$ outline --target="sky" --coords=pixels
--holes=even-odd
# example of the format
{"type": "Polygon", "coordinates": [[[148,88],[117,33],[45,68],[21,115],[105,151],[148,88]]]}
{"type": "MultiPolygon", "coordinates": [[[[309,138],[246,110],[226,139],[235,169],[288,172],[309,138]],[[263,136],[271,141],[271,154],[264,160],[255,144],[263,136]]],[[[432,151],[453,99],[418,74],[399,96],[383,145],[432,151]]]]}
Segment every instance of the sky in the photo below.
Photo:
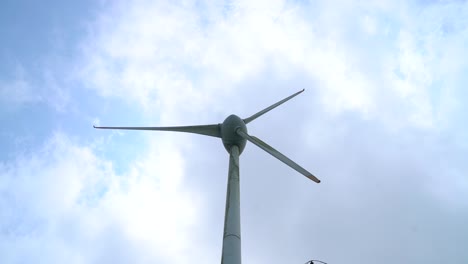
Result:
{"type": "Polygon", "coordinates": [[[191,134],[158,132],[94,130],[92,125],[163,126],[221,123],[230,113],[245,118],[303,88],[305,92],[249,124],[248,131],[271,145],[322,179],[320,185],[312,182],[250,143],[240,157],[242,257],[244,263],[304,263],[312,258],[334,263],[468,263],[468,139],[468,52],[468,3],[464,1],[300,1],[286,0],[230,1],[105,1],[2,1],[0,12],[0,263],[220,263],[229,155],[219,139],[191,134]]]}

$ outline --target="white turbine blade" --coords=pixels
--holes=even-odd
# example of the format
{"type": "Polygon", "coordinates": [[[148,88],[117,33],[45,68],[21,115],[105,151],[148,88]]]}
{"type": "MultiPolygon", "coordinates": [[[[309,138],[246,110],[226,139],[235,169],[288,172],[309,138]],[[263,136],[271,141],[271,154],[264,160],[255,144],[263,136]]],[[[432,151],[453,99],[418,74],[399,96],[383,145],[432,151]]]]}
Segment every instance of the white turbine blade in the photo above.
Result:
{"type": "Polygon", "coordinates": [[[321,181],[312,174],[290,159],[269,145],[258,138],[254,136],[251,136],[244,132],[239,129],[236,131],[238,135],[251,142],[270,154],[278,159],[295,170],[317,183],[321,183],[319,182],[321,181]]]}
{"type": "Polygon", "coordinates": [[[185,126],[163,127],[111,127],[93,126],[94,128],[99,129],[109,129],[130,130],[143,130],[164,131],[185,132],[198,134],[210,136],[221,138],[220,125],[218,124],[211,125],[207,125],[185,126]]]}
{"type": "Polygon", "coordinates": [[[278,102],[270,106],[247,118],[243,120],[245,124],[247,124],[252,121],[264,114],[280,105],[294,97],[303,92],[305,89],[302,90],[278,102]]]}

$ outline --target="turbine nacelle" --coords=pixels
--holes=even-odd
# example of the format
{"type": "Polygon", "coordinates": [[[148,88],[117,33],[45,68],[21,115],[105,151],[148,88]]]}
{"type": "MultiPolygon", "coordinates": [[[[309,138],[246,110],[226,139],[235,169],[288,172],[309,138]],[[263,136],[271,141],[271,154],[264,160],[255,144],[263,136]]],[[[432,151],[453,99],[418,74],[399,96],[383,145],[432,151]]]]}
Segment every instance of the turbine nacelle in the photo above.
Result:
{"type": "Polygon", "coordinates": [[[237,131],[239,130],[247,134],[247,128],[245,122],[241,118],[236,115],[231,115],[226,118],[222,124],[220,124],[221,134],[222,141],[225,148],[229,153],[232,146],[237,145],[239,149],[239,154],[241,154],[244,149],[246,145],[247,140],[238,134],[237,131]]]}

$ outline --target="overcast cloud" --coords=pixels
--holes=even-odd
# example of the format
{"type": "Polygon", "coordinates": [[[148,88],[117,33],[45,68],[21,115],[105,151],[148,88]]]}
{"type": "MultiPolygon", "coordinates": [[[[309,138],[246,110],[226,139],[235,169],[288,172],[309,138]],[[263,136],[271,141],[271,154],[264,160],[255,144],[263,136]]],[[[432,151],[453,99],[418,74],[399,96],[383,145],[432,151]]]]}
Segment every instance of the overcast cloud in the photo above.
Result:
{"type": "Polygon", "coordinates": [[[244,118],[301,89],[306,92],[248,125],[249,133],[264,140],[318,176],[323,182],[317,185],[249,143],[240,158],[243,263],[303,263],[314,258],[330,263],[468,263],[468,167],[467,90],[468,4],[464,1],[294,1],[136,1],[85,1],[71,5],[53,1],[40,6],[23,1],[6,2],[0,12],[0,74],[0,209],[0,263],[220,263],[228,165],[228,154],[218,139],[189,134],[125,131],[97,131],[92,124],[150,126],[221,123],[232,112],[244,118]]]}

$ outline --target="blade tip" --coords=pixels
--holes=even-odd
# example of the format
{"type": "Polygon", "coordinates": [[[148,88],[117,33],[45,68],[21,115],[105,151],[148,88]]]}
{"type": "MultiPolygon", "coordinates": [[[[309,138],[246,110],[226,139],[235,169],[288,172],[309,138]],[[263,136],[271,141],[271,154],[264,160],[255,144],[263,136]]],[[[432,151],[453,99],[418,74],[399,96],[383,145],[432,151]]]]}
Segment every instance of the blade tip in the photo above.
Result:
{"type": "Polygon", "coordinates": [[[322,181],[313,175],[309,175],[308,178],[317,183],[320,183],[322,181]]]}

